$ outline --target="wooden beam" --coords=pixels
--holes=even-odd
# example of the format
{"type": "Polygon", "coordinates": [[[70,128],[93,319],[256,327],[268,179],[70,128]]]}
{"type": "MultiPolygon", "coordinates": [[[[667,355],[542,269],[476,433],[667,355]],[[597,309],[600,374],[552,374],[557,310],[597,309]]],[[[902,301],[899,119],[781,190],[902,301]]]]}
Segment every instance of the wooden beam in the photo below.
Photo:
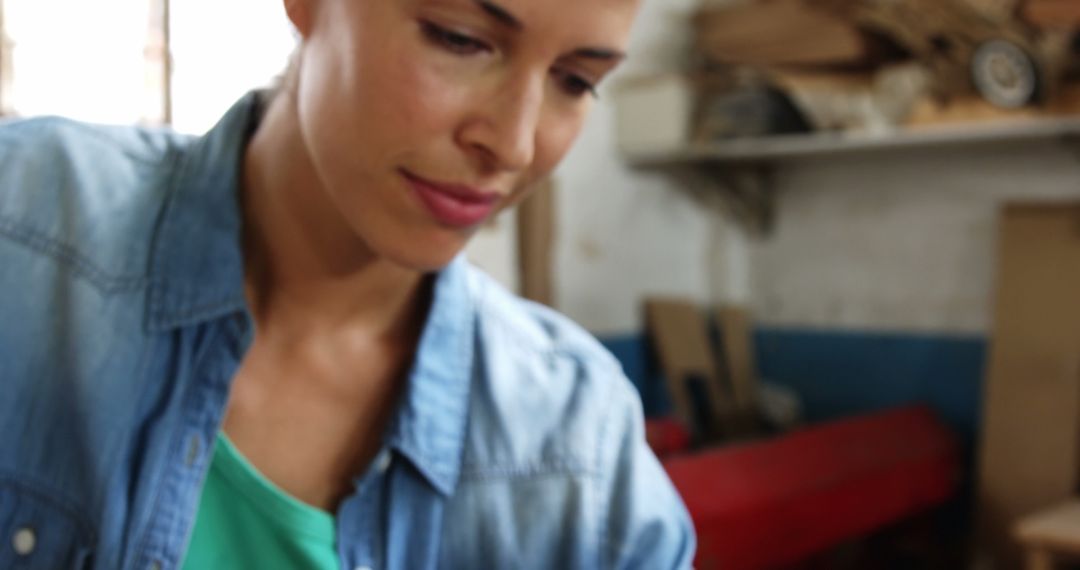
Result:
{"type": "Polygon", "coordinates": [[[0,117],[9,114],[11,110],[8,101],[9,94],[11,90],[11,75],[12,71],[10,61],[10,55],[11,47],[6,30],[4,14],[4,0],[0,0],[0,117]]]}
{"type": "Polygon", "coordinates": [[[147,29],[147,41],[144,54],[147,83],[150,89],[157,89],[157,93],[146,93],[143,121],[170,124],[172,120],[172,93],[171,83],[172,69],[170,11],[170,0],[148,0],[149,14],[147,29]]]}
{"type": "Polygon", "coordinates": [[[171,4],[170,0],[159,0],[163,3],[162,14],[163,48],[164,49],[162,66],[163,106],[162,118],[165,124],[172,124],[172,62],[171,39],[171,4]]]}
{"type": "Polygon", "coordinates": [[[554,304],[553,254],[555,229],[555,186],[551,179],[539,183],[539,187],[517,208],[517,233],[519,273],[522,297],[550,306],[554,304]]]}

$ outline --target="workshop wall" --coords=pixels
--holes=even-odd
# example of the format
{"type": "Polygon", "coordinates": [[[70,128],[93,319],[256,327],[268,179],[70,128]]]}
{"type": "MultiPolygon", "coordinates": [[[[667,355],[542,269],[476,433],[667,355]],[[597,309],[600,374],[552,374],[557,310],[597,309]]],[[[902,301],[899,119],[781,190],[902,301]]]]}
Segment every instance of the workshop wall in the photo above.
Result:
{"type": "Polygon", "coordinates": [[[1053,141],[977,147],[914,150],[840,156],[792,165],[778,172],[778,223],[771,237],[751,242],[749,260],[755,314],[763,326],[888,330],[925,333],[984,334],[991,325],[992,284],[995,264],[996,211],[1008,199],[1080,199],[1080,148],[1053,141]]]}
{"type": "MultiPolygon", "coordinates": [[[[658,172],[630,170],[616,152],[609,84],[574,150],[557,173],[556,307],[595,333],[622,362],[628,375],[641,389],[647,412],[662,413],[667,409],[666,393],[642,333],[641,300],[653,294],[685,296],[705,305],[731,301],[749,304],[757,321],[758,364],[764,377],[799,391],[809,420],[825,419],[913,401],[928,401],[968,436],[977,428],[992,303],[997,206],[1010,199],[1080,199],[1080,149],[1053,142],[919,149],[840,155],[785,165],[777,171],[777,227],[765,238],[747,238],[730,219],[703,207],[681,186],[688,183],[658,172]]],[[[685,46],[670,39],[686,36],[681,27],[694,2],[647,0],[631,45],[636,60],[619,75],[678,68],[685,46]]],[[[513,249],[483,246],[491,253],[477,260],[512,284],[515,275],[513,249]]]]}
{"type": "Polygon", "coordinates": [[[998,206],[1011,199],[1080,199],[1080,155],[1060,141],[948,149],[926,149],[845,157],[793,165],[778,173],[778,223],[771,237],[748,244],[752,307],[759,323],[759,359],[764,376],[797,389],[812,420],[834,417],[909,401],[928,401],[968,436],[976,431],[981,403],[981,388],[992,316],[998,206]]]}

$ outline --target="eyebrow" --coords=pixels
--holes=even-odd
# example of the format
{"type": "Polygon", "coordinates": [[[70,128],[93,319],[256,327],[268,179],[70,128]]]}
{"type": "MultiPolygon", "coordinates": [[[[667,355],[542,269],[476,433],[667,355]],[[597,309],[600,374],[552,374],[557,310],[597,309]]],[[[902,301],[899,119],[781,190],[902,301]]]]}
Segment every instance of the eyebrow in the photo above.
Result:
{"type": "Polygon", "coordinates": [[[591,59],[595,59],[607,61],[619,61],[625,59],[626,54],[619,51],[601,48],[582,48],[574,51],[572,55],[579,57],[591,59]]]}
{"type": "Polygon", "coordinates": [[[488,0],[475,0],[478,5],[488,14],[502,24],[515,30],[520,30],[524,29],[524,24],[508,11],[500,6],[488,0]]]}
{"type": "MultiPolygon", "coordinates": [[[[524,24],[506,9],[488,0],[475,0],[476,4],[486,13],[501,24],[516,31],[524,30],[524,24]]],[[[626,54],[620,51],[602,48],[582,48],[574,51],[572,55],[578,57],[608,61],[620,61],[626,58],[626,54]]]]}

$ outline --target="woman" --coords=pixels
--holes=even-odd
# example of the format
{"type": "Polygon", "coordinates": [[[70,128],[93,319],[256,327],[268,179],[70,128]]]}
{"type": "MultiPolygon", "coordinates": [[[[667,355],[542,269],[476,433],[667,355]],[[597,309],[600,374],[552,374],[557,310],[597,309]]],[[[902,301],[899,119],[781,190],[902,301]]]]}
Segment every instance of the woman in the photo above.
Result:
{"type": "Polygon", "coordinates": [[[515,299],[457,255],[482,221],[522,199],[566,152],[583,122],[595,86],[621,59],[638,0],[286,0],[284,7],[303,40],[283,86],[276,95],[250,94],[200,140],[141,130],[91,127],[53,118],[16,122],[0,127],[0,358],[2,450],[0,454],[0,568],[672,568],[689,566],[695,543],[685,510],[642,438],[640,404],[616,362],[585,333],[551,311],[515,299]]]}

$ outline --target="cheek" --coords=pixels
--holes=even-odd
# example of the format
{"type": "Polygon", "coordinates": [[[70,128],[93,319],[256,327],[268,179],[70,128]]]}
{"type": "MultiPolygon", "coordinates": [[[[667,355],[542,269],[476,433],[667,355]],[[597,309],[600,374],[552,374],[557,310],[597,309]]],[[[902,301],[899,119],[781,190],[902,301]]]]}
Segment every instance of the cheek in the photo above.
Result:
{"type": "Polygon", "coordinates": [[[582,127],[585,114],[583,113],[574,116],[551,121],[541,129],[537,141],[537,150],[534,165],[534,173],[530,178],[537,179],[547,175],[556,167],[573,145],[582,127]]]}
{"type": "Polygon", "coordinates": [[[384,105],[383,116],[392,117],[394,122],[403,131],[399,134],[411,137],[421,135],[428,137],[450,131],[464,102],[467,98],[459,82],[455,82],[451,73],[428,55],[410,50],[402,50],[396,58],[387,58],[387,65],[378,80],[382,85],[379,100],[384,105]]]}
{"type": "Polygon", "coordinates": [[[563,121],[557,124],[546,125],[538,138],[536,158],[529,172],[519,184],[505,204],[504,208],[515,206],[525,199],[535,191],[540,181],[546,178],[555,168],[572,146],[582,126],[584,115],[571,121],[563,121]]]}

